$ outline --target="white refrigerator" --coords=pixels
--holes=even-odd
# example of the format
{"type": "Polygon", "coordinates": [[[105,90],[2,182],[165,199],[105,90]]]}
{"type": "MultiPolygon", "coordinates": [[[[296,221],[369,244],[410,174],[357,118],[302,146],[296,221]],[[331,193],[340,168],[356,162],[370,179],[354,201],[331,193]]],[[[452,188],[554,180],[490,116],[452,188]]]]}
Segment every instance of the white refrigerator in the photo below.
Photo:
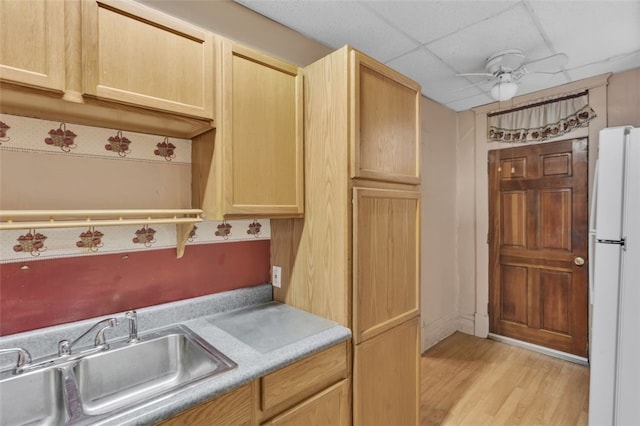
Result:
{"type": "Polygon", "coordinates": [[[600,132],[597,174],[595,185],[595,228],[592,234],[592,251],[593,274],[591,281],[592,319],[590,353],[590,377],[589,426],[640,426],[640,187],[640,128],[627,127],[606,128],[600,132]]]}

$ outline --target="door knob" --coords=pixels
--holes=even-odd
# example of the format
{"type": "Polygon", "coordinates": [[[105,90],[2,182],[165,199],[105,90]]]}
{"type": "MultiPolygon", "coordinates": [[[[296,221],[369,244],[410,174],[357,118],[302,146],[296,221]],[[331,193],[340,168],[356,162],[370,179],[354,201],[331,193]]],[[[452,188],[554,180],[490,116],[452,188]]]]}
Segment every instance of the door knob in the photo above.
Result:
{"type": "Polygon", "coordinates": [[[580,258],[579,256],[574,258],[574,264],[578,266],[581,266],[585,264],[585,260],[581,257],[580,258]]]}

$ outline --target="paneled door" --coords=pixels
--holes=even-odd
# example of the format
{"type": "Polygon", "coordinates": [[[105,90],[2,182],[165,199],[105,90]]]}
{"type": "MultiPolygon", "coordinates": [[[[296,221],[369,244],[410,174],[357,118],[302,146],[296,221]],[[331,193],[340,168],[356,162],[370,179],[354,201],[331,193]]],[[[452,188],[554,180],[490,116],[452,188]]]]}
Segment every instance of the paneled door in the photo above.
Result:
{"type": "Polygon", "coordinates": [[[588,166],[586,138],[489,151],[490,277],[489,312],[490,332],[573,354],[586,357],[588,340],[588,268],[587,264],[588,224],[587,180],[588,166]]]}

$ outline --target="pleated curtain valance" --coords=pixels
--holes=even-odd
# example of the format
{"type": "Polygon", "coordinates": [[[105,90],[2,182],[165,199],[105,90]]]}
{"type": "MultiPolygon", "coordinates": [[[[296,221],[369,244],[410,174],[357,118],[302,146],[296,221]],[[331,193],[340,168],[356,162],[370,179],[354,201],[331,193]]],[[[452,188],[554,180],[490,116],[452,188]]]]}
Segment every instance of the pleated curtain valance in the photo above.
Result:
{"type": "Polygon", "coordinates": [[[531,104],[500,112],[488,113],[488,136],[489,142],[514,142],[541,141],[560,136],[577,128],[587,126],[589,121],[596,117],[594,110],[588,105],[588,91],[583,92],[531,104]]]}

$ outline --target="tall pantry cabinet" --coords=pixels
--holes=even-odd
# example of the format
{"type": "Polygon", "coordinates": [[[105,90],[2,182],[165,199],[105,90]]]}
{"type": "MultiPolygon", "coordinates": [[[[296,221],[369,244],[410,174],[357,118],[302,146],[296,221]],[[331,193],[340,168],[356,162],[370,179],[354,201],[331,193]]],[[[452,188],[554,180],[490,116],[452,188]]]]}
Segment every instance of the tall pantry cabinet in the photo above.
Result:
{"type": "Polygon", "coordinates": [[[282,267],[282,288],[274,288],[274,297],[278,300],[331,319],[353,330],[353,425],[417,425],[419,421],[419,224],[420,211],[419,114],[420,88],[418,84],[359,52],[346,46],[304,69],[305,105],[305,218],[272,221],[272,264],[282,267]]]}

